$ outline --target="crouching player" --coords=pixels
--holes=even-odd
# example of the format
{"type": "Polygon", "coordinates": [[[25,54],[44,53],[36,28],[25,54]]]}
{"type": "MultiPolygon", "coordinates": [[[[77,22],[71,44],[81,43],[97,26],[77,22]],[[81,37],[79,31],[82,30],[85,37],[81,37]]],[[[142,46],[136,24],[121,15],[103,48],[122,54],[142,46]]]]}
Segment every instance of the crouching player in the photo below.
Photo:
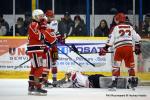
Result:
{"type": "Polygon", "coordinates": [[[28,88],[29,94],[33,94],[31,93],[38,95],[46,95],[47,93],[47,91],[43,89],[42,90],[43,78],[42,76],[43,72],[43,68],[45,61],[45,59],[43,59],[43,56],[46,54],[45,51],[47,48],[43,41],[47,41],[52,44],[55,43],[56,39],[56,37],[53,37],[49,34],[51,31],[44,28],[43,30],[43,27],[41,23],[42,22],[44,18],[44,14],[42,10],[38,9],[37,9],[33,11],[32,16],[33,21],[30,24],[28,30],[28,38],[27,53],[29,57],[31,60],[31,69],[29,77],[29,86],[28,88]]]}
{"type": "Polygon", "coordinates": [[[125,66],[128,70],[129,78],[128,83],[129,81],[129,87],[134,88],[137,84],[138,79],[136,78],[135,77],[135,71],[134,52],[133,47],[135,47],[135,54],[138,55],[141,53],[140,44],[141,37],[140,39],[140,37],[135,31],[132,27],[131,25],[125,24],[126,16],[122,13],[118,13],[115,17],[114,19],[117,24],[112,31],[110,35],[110,37],[108,41],[105,46],[106,47],[101,48],[99,54],[101,56],[106,55],[107,52],[109,47],[112,46],[114,47],[114,63],[112,67],[112,83],[110,87],[112,89],[116,88],[117,84],[118,78],[120,75],[120,68],[122,60],[124,60],[125,64],[125,66]]]}

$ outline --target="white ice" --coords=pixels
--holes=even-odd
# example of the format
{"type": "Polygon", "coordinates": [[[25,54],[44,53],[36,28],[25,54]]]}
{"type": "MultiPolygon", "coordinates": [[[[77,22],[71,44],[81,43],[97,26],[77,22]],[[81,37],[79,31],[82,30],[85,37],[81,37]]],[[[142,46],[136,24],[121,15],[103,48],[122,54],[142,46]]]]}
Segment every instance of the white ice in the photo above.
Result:
{"type": "Polygon", "coordinates": [[[108,89],[104,89],[98,88],[99,89],[87,88],[51,88],[47,88],[48,92],[47,96],[29,96],[28,93],[28,80],[24,79],[0,79],[0,100],[135,100],[150,100],[150,86],[138,86],[135,91],[134,91],[130,89],[117,89],[117,91],[108,91],[108,89]]]}

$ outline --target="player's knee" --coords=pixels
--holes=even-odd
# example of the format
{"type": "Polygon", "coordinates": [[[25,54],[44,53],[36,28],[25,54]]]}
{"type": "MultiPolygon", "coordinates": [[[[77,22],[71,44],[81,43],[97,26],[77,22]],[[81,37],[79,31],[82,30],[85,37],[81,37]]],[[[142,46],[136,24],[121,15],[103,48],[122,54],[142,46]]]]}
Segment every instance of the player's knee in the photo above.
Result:
{"type": "Polygon", "coordinates": [[[120,67],[113,67],[112,72],[113,76],[120,76],[120,67]]]}
{"type": "Polygon", "coordinates": [[[128,70],[129,76],[135,76],[135,72],[134,68],[129,68],[128,70]]]}
{"type": "Polygon", "coordinates": [[[31,66],[30,75],[33,75],[35,71],[35,69],[36,68],[32,67],[31,66]]]}
{"type": "Polygon", "coordinates": [[[43,72],[43,67],[39,67],[38,69],[37,67],[34,73],[34,76],[37,77],[41,77],[43,72]]]}
{"type": "Polygon", "coordinates": [[[52,74],[56,74],[57,72],[57,67],[52,67],[52,74]]]}
{"type": "Polygon", "coordinates": [[[122,66],[121,65],[121,61],[114,61],[113,66],[118,67],[122,66]]]}

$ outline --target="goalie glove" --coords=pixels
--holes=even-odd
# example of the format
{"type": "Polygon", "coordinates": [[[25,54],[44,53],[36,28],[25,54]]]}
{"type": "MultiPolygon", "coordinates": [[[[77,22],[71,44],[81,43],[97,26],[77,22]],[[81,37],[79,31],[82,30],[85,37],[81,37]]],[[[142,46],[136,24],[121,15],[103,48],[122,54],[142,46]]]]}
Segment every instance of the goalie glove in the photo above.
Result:
{"type": "Polygon", "coordinates": [[[138,42],[136,45],[135,43],[135,54],[138,55],[141,53],[141,46],[138,42]]]}
{"type": "Polygon", "coordinates": [[[100,48],[99,55],[101,56],[105,56],[108,51],[109,45],[108,47],[107,43],[105,47],[100,48]]]}

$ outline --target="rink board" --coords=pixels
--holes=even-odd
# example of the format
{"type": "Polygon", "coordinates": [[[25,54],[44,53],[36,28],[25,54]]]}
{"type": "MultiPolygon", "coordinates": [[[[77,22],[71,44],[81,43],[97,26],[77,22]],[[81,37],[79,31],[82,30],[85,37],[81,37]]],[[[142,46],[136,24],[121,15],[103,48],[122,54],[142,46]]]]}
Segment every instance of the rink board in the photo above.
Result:
{"type": "MultiPolygon", "coordinates": [[[[27,60],[29,59],[25,53],[27,41],[27,37],[0,37],[0,61],[0,78],[7,78],[24,79],[28,78],[28,76],[30,68],[29,66],[30,64],[29,62],[22,66],[17,66],[27,60]],[[15,45],[16,49],[16,52],[13,54],[9,52],[9,49],[14,47],[15,45]]],[[[58,79],[62,79],[60,78],[64,77],[64,72],[70,67],[75,67],[80,70],[87,74],[91,75],[92,74],[99,74],[97,73],[103,74],[106,76],[111,76],[111,55],[109,54],[108,53],[106,57],[101,57],[100,58],[98,54],[87,54],[89,55],[84,54],[81,56],[83,56],[89,60],[91,62],[98,63],[101,65],[98,67],[94,67],[89,64],[84,60],[79,58],[79,56],[72,51],[71,51],[67,48],[63,46],[60,46],[60,49],[64,51],[66,53],[71,57],[76,57],[72,59],[74,59],[82,65],[82,67],[80,67],[75,64],[70,60],[68,58],[61,54],[59,54],[61,59],[60,59],[58,67],[58,79]]],[[[102,47],[107,39],[106,37],[70,37],[66,39],[66,43],[74,43],[78,49],[80,51],[83,53],[90,53],[95,51],[93,50],[98,50],[98,47],[102,47]]],[[[142,72],[135,74],[140,78],[138,79],[146,81],[150,81],[150,72],[142,72]]],[[[123,67],[121,67],[123,74],[122,72],[122,76],[127,76],[129,75],[125,72],[123,72],[127,70],[123,67]]],[[[49,77],[51,80],[51,73],[49,77]]],[[[150,44],[148,43],[146,42],[146,44],[150,44]]],[[[146,65],[150,65],[149,63],[146,65]]]]}
{"type": "MultiPolygon", "coordinates": [[[[111,54],[109,53],[105,56],[99,56],[98,53],[94,53],[97,52],[99,52],[100,47],[102,47],[105,45],[107,38],[105,37],[70,37],[65,40],[66,45],[58,44],[57,43],[58,48],[62,51],[58,51],[59,60],[57,60],[56,65],[58,67],[59,71],[68,71],[66,70],[70,67],[73,67],[79,70],[86,71],[96,71],[94,72],[101,71],[107,72],[111,71],[111,54]],[[73,51],[71,48],[71,45],[74,44],[79,52],[83,54],[79,55],[73,51]],[[98,66],[94,67],[84,59],[82,57],[84,57],[85,58],[90,62],[98,66]],[[75,61],[79,64],[77,64],[73,61],[75,61]],[[65,56],[68,55],[69,57],[65,56]],[[68,58],[71,57],[72,59],[68,58]],[[80,63],[80,67],[79,65],[80,63]]],[[[27,37],[0,37],[0,70],[9,71],[7,70],[24,71],[29,71],[30,69],[30,63],[29,58],[26,54],[27,46],[27,37]],[[26,63],[21,66],[18,66],[23,63],[26,62],[26,63]]]]}

